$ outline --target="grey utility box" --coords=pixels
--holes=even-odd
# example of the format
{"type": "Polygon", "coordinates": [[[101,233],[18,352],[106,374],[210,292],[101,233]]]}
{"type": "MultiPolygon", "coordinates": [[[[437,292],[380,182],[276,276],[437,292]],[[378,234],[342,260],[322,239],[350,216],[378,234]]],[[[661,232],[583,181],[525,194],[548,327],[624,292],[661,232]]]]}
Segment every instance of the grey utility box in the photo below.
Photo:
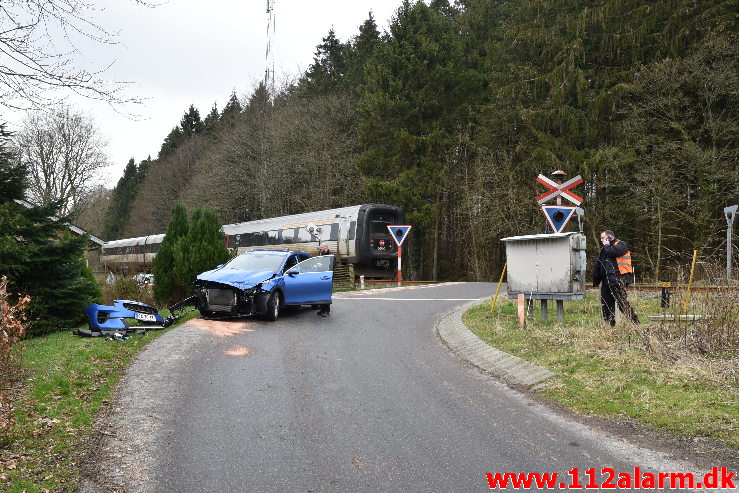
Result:
{"type": "Polygon", "coordinates": [[[580,300],[584,298],[586,271],[586,238],[582,233],[570,232],[509,237],[502,239],[506,246],[508,296],[513,298],[522,293],[529,299],[556,300],[580,300]]]}

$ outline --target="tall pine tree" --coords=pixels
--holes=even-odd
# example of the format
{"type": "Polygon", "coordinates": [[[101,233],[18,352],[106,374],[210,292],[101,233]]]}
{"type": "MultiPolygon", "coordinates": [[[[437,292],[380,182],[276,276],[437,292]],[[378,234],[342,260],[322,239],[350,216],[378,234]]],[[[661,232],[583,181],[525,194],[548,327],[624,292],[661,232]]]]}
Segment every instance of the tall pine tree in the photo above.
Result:
{"type": "Polygon", "coordinates": [[[154,283],[153,292],[155,299],[158,303],[165,304],[183,298],[185,293],[184,286],[178,285],[175,276],[175,252],[179,241],[186,236],[189,230],[189,226],[186,208],[178,201],[172,209],[171,217],[166,234],[152,262],[152,272],[154,276],[154,283]]]}
{"type": "Polygon", "coordinates": [[[175,250],[175,261],[174,272],[178,285],[182,286],[189,290],[197,275],[201,273],[212,269],[228,260],[229,255],[220,221],[216,212],[210,209],[198,209],[193,210],[188,233],[178,241],[175,250]]]}
{"type": "Polygon", "coordinates": [[[8,150],[8,134],[0,124],[0,275],[7,275],[13,291],[30,295],[32,299],[29,312],[29,334],[35,335],[56,330],[76,328],[84,319],[83,308],[100,299],[100,290],[84,260],[84,252],[89,240],[88,235],[76,236],[69,231],[68,217],[56,217],[62,205],[57,201],[41,207],[28,207],[23,204],[27,187],[27,170],[16,162],[8,150]]]}

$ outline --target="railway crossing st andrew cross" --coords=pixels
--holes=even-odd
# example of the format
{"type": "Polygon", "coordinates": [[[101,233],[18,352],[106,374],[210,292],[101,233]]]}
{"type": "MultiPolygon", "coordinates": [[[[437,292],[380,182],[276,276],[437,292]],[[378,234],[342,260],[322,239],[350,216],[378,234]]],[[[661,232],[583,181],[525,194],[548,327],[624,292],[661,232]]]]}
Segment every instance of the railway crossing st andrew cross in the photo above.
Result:
{"type": "MultiPolygon", "coordinates": [[[[569,189],[585,181],[579,175],[563,183],[561,180],[555,181],[541,174],[537,177],[536,181],[548,188],[548,191],[536,197],[537,204],[539,204],[553,232],[558,233],[563,231],[569,222],[575,212],[577,207],[582,203],[583,199],[569,189]],[[557,199],[556,205],[544,205],[544,203],[555,198],[557,199]],[[575,205],[562,205],[562,196],[575,205]]],[[[552,174],[558,177],[565,176],[565,172],[558,171],[552,174]]]]}

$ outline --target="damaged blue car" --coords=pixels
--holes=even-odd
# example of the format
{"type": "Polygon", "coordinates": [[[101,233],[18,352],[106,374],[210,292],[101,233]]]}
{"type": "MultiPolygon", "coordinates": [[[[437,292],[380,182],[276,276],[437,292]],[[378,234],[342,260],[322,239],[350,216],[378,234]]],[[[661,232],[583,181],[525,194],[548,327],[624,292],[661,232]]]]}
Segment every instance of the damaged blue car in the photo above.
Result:
{"type": "Polygon", "coordinates": [[[141,333],[151,329],[160,329],[166,326],[165,321],[156,308],[150,305],[136,301],[128,300],[113,300],[113,306],[96,304],[92,304],[84,310],[88,320],[89,329],[79,329],[76,333],[80,335],[93,337],[118,333],[128,334],[132,332],[141,333]]]}
{"type": "Polygon", "coordinates": [[[194,284],[195,292],[195,304],[204,318],[219,318],[238,317],[248,315],[262,315],[265,319],[273,321],[278,319],[281,309],[287,306],[314,305],[331,304],[332,292],[334,257],[330,255],[314,257],[305,252],[285,250],[248,250],[221,266],[198,275],[194,284]]]}

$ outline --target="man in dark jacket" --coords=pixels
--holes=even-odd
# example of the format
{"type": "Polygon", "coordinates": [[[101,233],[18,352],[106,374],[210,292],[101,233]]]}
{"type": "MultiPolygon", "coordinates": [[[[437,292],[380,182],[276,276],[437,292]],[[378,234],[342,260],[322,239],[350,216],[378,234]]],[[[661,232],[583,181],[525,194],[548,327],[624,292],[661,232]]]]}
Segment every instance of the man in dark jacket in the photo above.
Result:
{"type": "Polygon", "coordinates": [[[634,279],[630,253],[626,242],[616,239],[613,231],[607,230],[601,232],[600,238],[603,245],[595,265],[593,273],[593,286],[600,284],[602,312],[603,319],[615,327],[615,305],[618,304],[619,310],[635,324],[639,323],[637,316],[627,299],[627,286],[633,283],[634,279]]]}
{"type": "MultiPolygon", "coordinates": [[[[321,304],[317,315],[322,317],[326,317],[330,316],[330,312],[331,304],[321,304]]],[[[320,244],[318,251],[319,256],[327,255],[331,255],[331,251],[326,244],[320,244]]]]}

